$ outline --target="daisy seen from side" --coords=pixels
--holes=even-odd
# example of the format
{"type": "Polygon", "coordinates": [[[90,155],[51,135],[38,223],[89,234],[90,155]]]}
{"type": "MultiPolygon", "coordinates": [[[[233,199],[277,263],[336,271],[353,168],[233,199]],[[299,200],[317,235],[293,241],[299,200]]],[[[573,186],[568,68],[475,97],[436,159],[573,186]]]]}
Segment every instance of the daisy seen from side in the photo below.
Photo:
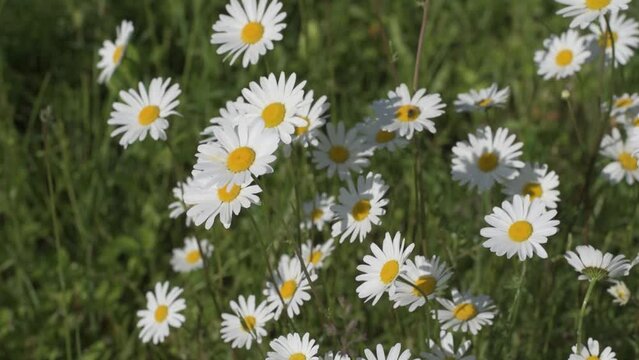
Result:
{"type": "Polygon", "coordinates": [[[222,313],[221,335],[223,342],[230,343],[232,348],[241,348],[250,349],[254,340],[258,345],[267,334],[265,326],[273,317],[272,307],[264,301],[260,303],[256,306],[256,299],[254,295],[251,295],[246,298],[240,295],[237,301],[231,301],[230,305],[232,313],[222,313]]]}
{"type": "Polygon", "coordinates": [[[203,267],[203,257],[210,257],[215,247],[205,239],[199,240],[199,247],[197,238],[191,236],[184,239],[184,246],[181,248],[173,249],[172,257],[170,262],[174,271],[184,273],[199,269],[203,267]],[[201,247],[202,253],[200,250],[201,247]]]}
{"type": "Polygon", "coordinates": [[[437,298],[438,302],[445,308],[442,310],[433,310],[433,313],[439,320],[443,330],[469,332],[475,335],[485,326],[492,325],[494,317],[498,314],[492,300],[487,296],[483,295],[477,296],[473,296],[468,293],[461,293],[456,289],[452,289],[452,301],[444,298],[437,298]]]}
{"type": "Polygon", "coordinates": [[[390,298],[394,303],[394,309],[403,306],[407,306],[410,313],[425,304],[427,300],[433,300],[437,294],[444,290],[453,273],[444,261],[440,260],[437,256],[433,256],[429,259],[423,256],[416,256],[414,262],[408,258],[400,277],[407,282],[399,281],[395,281],[395,292],[390,298]]]}
{"type": "Polygon", "coordinates": [[[98,79],[98,83],[102,84],[110,80],[110,79],[117,68],[121,63],[124,57],[129,40],[134,30],[133,22],[124,19],[116,29],[116,38],[115,42],[109,40],[105,40],[99,52],[100,59],[97,66],[100,71],[98,79]]]}

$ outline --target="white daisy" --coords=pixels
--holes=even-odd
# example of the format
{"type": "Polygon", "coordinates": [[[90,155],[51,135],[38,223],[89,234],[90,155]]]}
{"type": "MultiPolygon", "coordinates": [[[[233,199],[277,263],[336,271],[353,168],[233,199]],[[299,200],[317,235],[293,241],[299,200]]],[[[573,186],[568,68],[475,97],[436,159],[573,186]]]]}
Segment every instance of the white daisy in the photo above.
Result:
{"type": "Polygon", "coordinates": [[[188,237],[184,239],[184,247],[182,248],[173,249],[173,254],[170,262],[174,271],[179,272],[189,272],[203,267],[203,262],[202,255],[209,258],[215,247],[205,239],[199,241],[200,247],[198,247],[198,240],[194,237],[188,237]],[[201,246],[203,254],[200,251],[201,246]]]}
{"type": "Polygon", "coordinates": [[[614,298],[612,302],[622,306],[626,305],[629,301],[631,296],[631,292],[623,281],[615,281],[613,285],[606,290],[614,298]]]}
{"type": "Polygon", "coordinates": [[[535,52],[534,59],[538,67],[538,75],[542,76],[545,80],[553,79],[562,79],[573,75],[578,72],[583,64],[587,61],[591,54],[587,47],[588,38],[580,36],[578,32],[573,30],[569,30],[559,35],[554,35],[543,41],[544,49],[535,52]]]}
{"type": "MultiPolygon", "coordinates": [[[[180,217],[183,213],[184,215],[188,209],[187,205],[184,202],[184,194],[189,191],[201,185],[191,177],[187,177],[187,179],[183,182],[178,182],[176,186],[172,190],[175,201],[171,203],[168,207],[170,211],[169,217],[173,219],[180,217]]],[[[186,220],[186,225],[190,227],[192,220],[189,216],[185,216],[186,220]]]]}
{"type": "Polygon", "coordinates": [[[276,160],[274,153],[278,146],[278,138],[273,134],[266,134],[261,124],[250,125],[243,122],[236,127],[224,126],[212,130],[217,142],[198,145],[197,162],[194,166],[193,175],[195,179],[205,181],[213,185],[222,186],[230,183],[237,184],[244,184],[252,180],[252,176],[257,177],[274,171],[269,164],[276,160]]]}
{"type": "Polygon", "coordinates": [[[302,104],[298,109],[296,116],[306,122],[303,126],[296,126],[295,129],[293,141],[301,144],[305,147],[314,146],[318,146],[317,134],[322,126],[323,127],[328,116],[327,112],[330,107],[326,96],[322,96],[313,102],[314,100],[314,92],[310,89],[305,95],[302,104]]]}
{"type": "Polygon", "coordinates": [[[623,95],[617,96],[618,95],[613,96],[613,105],[611,111],[611,116],[616,117],[621,117],[621,123],[628,117],[634,117],[635,113],[639,110],[639,93],[634,93],[630,94],[625,92],[623,95]]]}
{"type": "Polygon", "coordinates": [[[142,328],[139,336],[143,343],[151,341],[155,344],[163,342],[165,338],[169,335],[169,327],[179,328],[185,322],[185,317],[180,312],[186,308],[185,300],[179,297],[183,290],[178,287],[171,288],[169,292],[169,282],[162,283],[158,282],[155,286],[154,292],[150,291],[146,293],[147,302],[147,306],[145,310],[138,310],[137,315],[140,319],[136,326],[142,328]]]}
{"type": "Polygon", "coordinates": [[[452,294],[453,300],[438,298],[438,302],[446,309],[442,310],[433,310],[433,314],[436,313],[443,330],[448,330],[466,332],[470,332],[475,336],[483,326],[491,325],[497,313],[497,311],[491,299],[487,296],[472,296],[467,293],[459,293],[457,289],[453,289],[452,294]]]}
{"type": "Polygon", "coordinates": [[[518,169],[523,167],[524,163],[518,160],[522,153],[521,149],[524,145],[520,142],[516,142],[515,134],[510,135],[506,128],[498,128],[494,136],[491,127],[485,127],[476,130],[475,134],[468,134],[469,141],[460,141],[453,147],[452,172],[453,179],[464,185],[468,184],[471,189],[476,187],[480,193],[491,188],[495,182],[502,183],[507,180],[512,179],[518,175],[518,169]]]}
{"type": "Polygon", "coordinates": [[[576,253],[572,251],[568,251],[564,256],[567,261],[575,270],[581,274],[578,278],[580,280],[596,281],[608,278],[613,279],[628,275],[629,271],[631,267],[630,262],[624,255],[619,255],[615,256],[609,253],[604,254],[599,250],[589,245],[581,245],[576,247],[576,253]]]}
{"type": "Polygon", "coordinates": [[[374,120],[370,118],[366,118],[364,121],[357,124],[357,128],[365,140],[366,147],[373,151],[380,149],[384,149],[393,152],[404,147],[408,144],[408,140],[398,135],[398,131],[390,131],[386,129],[388,122],[380,119],[374,120]]]}
{"type": "Polygon", "coordinates": [[[313,247],[312,243],[310,240],[302,245],[301,253],[307,267],[314,269],[319,269],[323,267],[325,261],[331,254],[334,248],[334,242],[332,238],[322,244],[318,244],[313,247]]]}
{"type": "Polygon", "coordinates": [[[408,258],[400,277],[411,284],[400,281],[395,282],[395,292],[390,298],[394,303],[394,309],[403,306],[409,306],[409,311],[412,312],[425,304],[427,299],[431,300],[435,298],[436,294],[444,290],[447,286],[446,282],[451,278],[452,272],[447,266],[445,262],[441,261],[437,256],[433,256],[430,260],[423,256],[416,256],[414,262],[408,258]]]}
{"type": "Polygon", "coordinates": [[[502,89],[499,89],[497,84],[493,83],[490,87],[477,90],[472,89],[467,93],[460,93],[454,103],[457,112],[463,112],[484,111],[493,107],[504,107],[507,102],[510,95],[510,89],[508,86],[502,89]]]}
{"type": "Polygon", "coordinates": [[[271,350],[267,354],[266,360],[320,360],[318,356],[319,345],[317,345],[315,340],[310,338],[309,333],[305,333],[301,338],[296,332],[285,336],[281,336],[271,341],[270,344],[271,350]]]}
{"type": "Polygon", "coordinates": [[[554,0],[557,2],[567,6],[556,12],[558,15],[562,15],[564,17],[574,17],[570,24],[570,28],[580,27],[584,29],[593,21],[605,14],[610,12],[615,13],[621,10],[626,10],[631,0],[554,0]]]}
{"type": "Polygon", "coordinates": [[[333,206],[332,209],[336,216],[336,221],[332,226],[332,237],[340,236],[340,243],[350,236],[350,242],[354,242],[357,237],[361,243],[372,228],[372,224],[376,225],[380,225],[381,221],[380,217],[385,214],[384,206],[388,205],[388,199],[383,197],[389,188],[382,179],[380,174],[369,173],[365,176],[359,176],[357,180],[357,187],[350,178],[346,188],[340,188],[339,199],[339,203],[333,206]]]}
{"type": "Polygon", "coordinates": [[[428,342],[430,350],[426,353],[422,353],[422,357],[426,360],[476,360],[475,356],[470,354],[467,355],[471,346],[471,340],[463,340],[461,345],[457,348],[455,348],[454,343],[453,334],[446,331],[441,331],[440,334],[440,346],[434,341],[429,338],[428,342]]]}
{"type": "Polygon", "coordinates": [[[611,60],[613,55],[613,42],[614,44],[615,64],[625,65],[634,54],[635,49],[639,44],[639,25],[636,21],[621,14],[613,13],[609,19],[609,23],[612,37],[608,31],[604,17],[600,17],[599,22],[599,26],[591,24],[590,29],[595,37],[596,50],[600,52],[604,50],[607,60],[611,60]]]}
{"type": "Polygon", "coordinates": [[[548,237],[556,234],[558,230],[559,220],[553,220],[557,213],[557,210],[546,210],[544,203],[538,199],[531,200],[529,196],[523,197],[519,195],[515,195],[512,202],[504,201],[500,207],[494,207],[493,212],[483,218],[491,226],[482,228],[480,232],[481,236],[488,238],[482,245],[499,256],[506,255],[507,259],[517,254],[521,261],[531,258],[536,254],[543,259],[549,257],[542,245],[548,241],[548,237]]]}
{"type": "Polygon", "coordinates": [[[554,209],[559,201],[559,196],[560,192],[557,189],[559,185],[559,176],[553,171],[548,171],[548,166],[545,164],[536,164],[526,163],[524,167],[520,169],[519,175],[515,178],[506,182],[503,192],[508,195],[512,196],[519,195],[524,196],[528,195],[533,199],[538,199],[542,201],[546,207],[554,209]]]}
{"type": "Polygon", "coordinates": [[[324,357],[320,359],[327,360],[351,360],[351,359],[347,354],[343,354],[340,352],[335,353],[335,354],[332,352],[327,352],[324,357]]]}
{"type": "Polygon", "coordinates": [[[358,173],[364,168],[369,166],[369,161],[368,157],[372,155],[363,142],[358,136],[358,132],[357,128],[353,128],[346,132],[343,121],[335,125],[331,123],[326,125],[326,135],[320,131],[317,135],[318,144],[316,150],[313,151],[313,161],[318,170],[327,169],[328,177],[333,177],[336,173],[343,180],[349,178],[351,171],[358,173]]]}
{"type": "Polygon", "coordinates": [[[410,140],[415,132],[420,132],[425,129],[432,133],[436,133],[435,124],[431,119],[441,116],[444,112],[445,105],[442,101],[440,94],[426,94],[426,89],[418,89],[412,97],[406,84],[402,84],[394,90],[388,93],[389,102],[383,119],[389,121],[389,125],[385,129],[392,132],[397,131],[400,136],[405,137],[410,140]]]}
{"type": "Polygon", "coordinates": [[[166,140],[166,130],[169,124],[166,118],[172,115],[179,115],[174,109],[180,104],[177,98],[181,92],[179,85],[175,84],[169,87],[171,79],[156,78],[151,81],[148,92],[143,83],[139,82],[139,93],[132,89],[125,91],[120,91],[119,95],[124,103],[115,102],[107,124],[118,126],[111,134],[112,137],[124,133],[119,142],[124,148],[138,140],[143,141],[149,132],[154,140],[166,140]]]}
{"type": "Polygon", "coordinates": [[[133,23],[124,19],[116,29],[116,38],[115,42],[108,40],[104,40],[102,47],[99,51],[100,60],[97,65],[97,69],[102,69],[98,78],[98,83],[103,83],[109,81],[117,67],[119,66],[124,56],[130,37],[134,30],[133,23]]]}
{"type": "Polygon", "coordinates": [[[217,140],[214,134],[214,129],[226,126],[235,127],[239,125],[245,114],[243,107],[244,100],[241,96],[235,100],[226,102],[224,107],[219,110],[219,116],[210,119],[210,125],[203,130],[200,135],[204,137],[203,142],[216,142],[217,140]]]}
{"type": "Polygon", "coordinates": [[[243,348],[250,349],[254,340],[259,344],[267,333],[265,326],[273,317],[272,309],[264,300],[256,308],[256,303],[255,296],[251,295],[246,298],[240,295],[237,302],[231,300],[230,305],[233,314],[225,313],[222,314],[221,335],[223,342],[230,343],[232,348],[243,348]]]}
{"type": "Polygon", "coordinates": [[[621,136],[620,132],[617,128],[613,128],[610,135],[606,134],[601,141],[600,149],[600,153],[604,156],[614,161],[604,167],[602,171],[604,178],[612,183],[618,183],[625,178],[626,183],[631,185],[639,180],[639,164],[637,158],[632,154],[639,150],[639,143],[632,141],[624,141],[621,136]]]}
{"type": "Polygon", "coordinates": [[[303,205],[304,220],[302,222],[301,227],[304,229],[311,229],[314,225],[317,230],[321,231],[325,224],[333,220],[334,216],[332,208],[335,203],[335,200],[333,196],[329,196],[325,193],[318,194],[314,200],[306,202],[303,205]]]}
{"type": "Polygon", "coordinates": [[[411,352],[407,349],[403,351],[401,349],[401,344],[397,343],[390,349],[387,355],[381,343],[376,346],[375,353],[369,349],[365,349],[365,359],[360,360],[411,360],[411,352]]]}
{"type": "Polygon", "coordinates": [[[251,82],[248,88],[242,89],[242,94],[246,101],[242,106],[247,120],[263,124],[266,134],[275,134],[285,144],[289,144],[292,140],[292,136],[295,132],[296,127],[306,126],[307,121],[297,116],[305,105],[304,88],[306,80],[296,85],[296,73],[291,74],[288,79],[282,71],[278,80],[272,72],[268,77],[260,77],[259,82],[251,82]]]}
{"type": "Polygon", "coordinates": [[[374,255],[366,255],[363,260],[364,264],[357,265],[357,269],[361,274],[357,275],[356,281],[363,282],[356,289],[358,296],[366,302],[373,299],[372,304],[375,305],[384,293],[388,291],[392,297],[395,290],[397,277],[405,268],[406,260],[414,248],[414,244],[405,245],[405,240],[398,231],[391,239],[391,234],[387,232],[381,249],[376,243],[371,243],[371,250],[374,255]]]}
{"type": "MultiPolygon", "coordinates": [[[[300,308],[303,303],[310,300],[311,297],[309,291],[311,287],[298,259],[294,257],[283,255],[273,276],[275,283],[274,285],[269,279],[264,290],[264,295],[267,296],[267,300],[274,308],[274,316],[277,321],[283,311],[285,306],[287,315],[292,318],[300,313],[300,308]]],[[[317,279],[317,275],[313,271],[308,274],[313,282],[317,279]]]]}
{"type": "Polygon", "coordinates": [[[568,360],[616,360],[616,355],[609,346],[605,348],[600,353],[600,346],[598,341],[591,338],[588,338],[587,346],[582,344],[572,346],[572,354],[570,355],[568,360]]]}
{"type": "Polygon", "coordinates": [[[257,185],[253,185],[249,182],[242,185],[234,184],[226,184],[221,186],[213,185],[208,185],[190,188],[184,195],[184,201],[190,207],[187,212],[187,216],[191,217],[194,223],[198,226],[204,223],[206,229],[210,229],[213,225],[215,220],[218,215],[221,223],[227,229],[230,227],[233,216],[238,215],[242,208],[248,208],[252,205],[261,203],[257,195],[263,190],[257,185]]]}
{"type": "Polygon", "coordinates": [[[246,68],[250,64],[256,64],[260,56],[273,49],[275,41],[279,41],[283,38],[281,32],[287,26],[283,22],[287,14],[281,11],[283,4],[276,0],[271,1],[265,0],[232,0],[226,7],[228,14],[222,14],[213,26],[213,33],[211,37],[211,44],[220,45],[217,49],[218,54],[227,54],[224,59],[231,57],[230,64],[233,64],[238,57],[243,53],[242,66],[246,68]]]}

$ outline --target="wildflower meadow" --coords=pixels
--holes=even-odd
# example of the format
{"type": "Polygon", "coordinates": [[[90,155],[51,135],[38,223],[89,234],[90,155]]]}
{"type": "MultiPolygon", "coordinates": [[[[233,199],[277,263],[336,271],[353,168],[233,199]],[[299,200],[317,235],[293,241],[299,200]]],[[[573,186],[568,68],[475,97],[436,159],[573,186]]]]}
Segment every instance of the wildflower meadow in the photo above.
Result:
{"type": "Polygon", "coordinates": [[[639,3],[631,0],[314,0],[139,0],[0,0],[0,359],[87,359],[460,360],[508,359],[639,360],[639,112],[639,3]]]}

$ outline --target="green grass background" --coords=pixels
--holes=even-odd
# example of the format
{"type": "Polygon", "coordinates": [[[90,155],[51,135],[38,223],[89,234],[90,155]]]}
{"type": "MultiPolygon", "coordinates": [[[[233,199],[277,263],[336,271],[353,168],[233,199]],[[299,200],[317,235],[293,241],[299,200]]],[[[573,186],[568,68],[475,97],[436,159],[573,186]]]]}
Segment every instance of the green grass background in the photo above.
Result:
{"type": "MultiPolygon", "coordinates": [[[[352,1],[285,1],[287,26],[283,40],[256,65],[246,69],[226,64],[209,43],[211,29],[226,1],[0,0],[0,265],[0,352],[2,358],[72,358],[95,359],[128,358],[259,358],[257,351],[233,350],[219,338],[220,319],[201,271],[185,275],[172,273],[169,263],[171,252],[188,234],[211,240],[215,246],[210,272],[215,297],[225,312],[229,301],[241,294],[260,294],[265,280],[265,259],[256,237],[266,237],[271,258],[293,251],[296,221],[292,178],[299,179],[303,199],[310,199],[317,190],[337,193],[340,183],[312,170],[308,163],[279,158],[275,173],[264,178],[264,205],[242,212],[228,232],[217,223],[211,231],[185,227],[183,220],[169,220],[167,206],[172,200],[171,188],[191,170],[200,132],[225,101],[236,98],[244,86],[268,72],[295,72],[308,81],[307,88],[329,97],[332,120],[353,125],[369,113],[368,104],[412,77],[421,12],[415,1],[364,0],[352,1]],[[183,89],[178,110],[183,116],[171,118],[167,144],[148,139],[122,150],[106,122],[118,92],[157,76],[173,77],[183,89]],[[144,345],[138,340],[135,312],[146,305],[144,293],[162,279],[185,288],[187,322],[160,346],[144,345]],[[103,40],[114,38],[116,25],[125,18],[136,25],[126,58],[106,88],[97,84],[97,52],[103,40]],[[254,215],[262,229],[258,234],[251,226],[247,213],[254,215]],[[48,106],[52,111],[42,122],[40,112],[48,106]]],[[[437,135],[419,135],[426,213],[416,217],[412,146],[396,153],[377,153],[370,169],[382,173],[390,187],[388,212],[364,244],[339,244],[316,286],[318,294],[294,320],[297,330],[309,332],[321,344],[320,351],[345,349],[358,356],[365,347],[400,342],[416,354],[426,349],[426,336],[436,331],[424,307],[411,314],[405,309],[394,310],[386,299],[372,307],[356,297],[355,269],[373,241],[380,242],[385,232],[403,231],[416,246],[414,253],[440,254],[455,270],[452,286],[493,297],[501,312],[495,324],[472,339],[478,359],[566,359],[576,339],[575,322],[586,287],[561,256],[568,249],[585,242],[630,257],[637,253],[638,186],[609,185],[597,176],[605,162],[597,160],[595,181],[586,200],[581,194],[587,166],[601,123],[597,104],[614,92],[635,91],[639,78],[638,58],[614,74],[614,88],[592,63],[571,81],[544,81],[537,76],[532,55],[548,35],[566,30],[569,22],[553,14],[559,8],[553,1],[519,0],[431,1],[419,86],[441,94],[449,106],[459,92],[496,82],[510,86],[513,94],[506,109],[484,115],[458,115],[449,107],[445,116],[437,119],[437,135]],[[479,230],[489,207],[503,200],[499,190],[482,197],[455,184],[450,177],[450,148],[479,125],[508,126],[524,143],[524,160],[545,162],[561,176],[560,233],[549,240],[549,260],[530,259],[517,320],[509,332],[505,321],[513,301],[520,265],[518,260],[499,258],[480,246],[479,230]],[[579,129],[589,141],[586,147],[578,144],[560,93],[563,88],[571,88],[579,129]],[[316,312],[317,305],[326,307],[332,326],[316,312]],[[421,223],[421,237],[411,237],[414,223],[421,223]]],[[[585,323],[587,334],[614,348],[620,359],[639,359],[639,314],[636,299],[626,307],[615,306],[601,283],[594,293],[585,323]]],[[[269,325],[269,340],[291,330],[284,318],[269,325]]],[[[635,271],[626,281],[631,290],[639,285],[635,271]]],[[[639,17],[635,3],[628,14],[639,17]]]]}

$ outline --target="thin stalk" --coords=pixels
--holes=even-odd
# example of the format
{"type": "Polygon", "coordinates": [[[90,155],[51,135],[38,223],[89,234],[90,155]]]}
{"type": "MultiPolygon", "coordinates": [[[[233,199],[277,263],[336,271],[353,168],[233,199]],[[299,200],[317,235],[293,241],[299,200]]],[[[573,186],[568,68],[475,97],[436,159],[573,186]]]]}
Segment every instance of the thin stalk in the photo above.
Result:
{"type": "Polygon", "coordinates": [[[583,341],[583,320],[585,316],[585,313],[587,305],[593,290],[598,280],[591,280],[585,296],[583,301],[579,315],[577,326],[577,350],[581,352],[581,348],[583,341]]]}
{"type": "Polygon", "coordinates": [[[199,240],[196,239],[197,246],[200,253],[203,264],[203,268],[205,280],[207,287],[211,293],[211,295],[217,316],[221,316],[220,306],[217,300],[216,294],[212,285],[209,274],[210,274],[209,268],[208,259],[204,252],[199,240]]]}
{"type": "Polygon", "coordinates": [[[417,90],[419,75],[419,71],[422,53],[423,48],[423,44],[428,17],[429,0],[424,0],[423,5],[423,9],[422,18],[416,54],[415,64],[413,76],[413,80],[412,84],[413,90],[417,90]]]}
{"type": "MultiPolygon", "coordinates": [[[[512,329],[517,318],[518,313],[521,294],[521,291],[524,285],[526,271],[526,267],[527,261],[522,261],[521,274],[520,272],[519,284],[518,284],[513,302],[509,312],[507,328],[507,333],[512,335],[512,329]]],[[[517,350],[514,346],[512,349],[511,356],[512,359],[516,359],[517,350]]],[[[508,349],[505,346],[504,349],[508,349]]]]}
{"type": "Polygon", "coordinates": [[[569,117],[571,121],[574,128],[574,129],[578,143],[581,148],[585,148],[585,144],[582,138],[581,133],[578,126],[574,110],[572,103],[572,98],[570,95],[566,101],[568,107],[569,113],[569,117]]]}

